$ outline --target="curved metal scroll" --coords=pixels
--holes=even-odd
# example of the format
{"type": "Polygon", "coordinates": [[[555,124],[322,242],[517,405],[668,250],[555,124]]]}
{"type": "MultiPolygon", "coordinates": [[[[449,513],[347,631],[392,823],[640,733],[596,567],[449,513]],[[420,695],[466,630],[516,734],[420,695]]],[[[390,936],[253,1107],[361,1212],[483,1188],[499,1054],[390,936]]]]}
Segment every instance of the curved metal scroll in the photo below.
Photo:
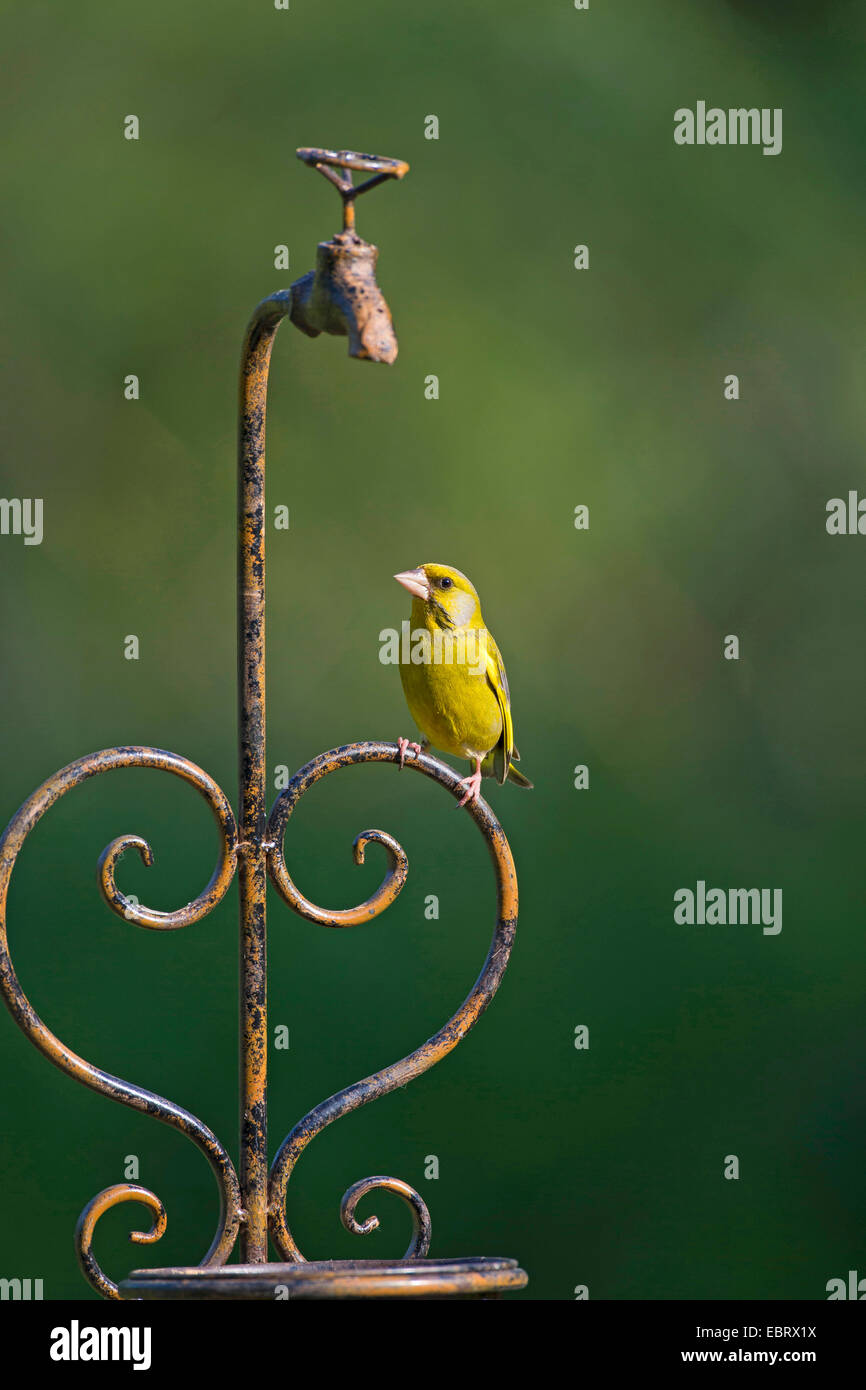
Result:
{"type": "MultiPolygon", "coordinates": [[[[285,1208],[287,1185],[299,1156],[316,1135],[338,1118],[404,1085],[436,1064],[458,1044],[489,1005],[506,969],[515,934],[517,917],[517,880],[510,848],[498,821],[483,800],[466,808],[484,837],[493,862],[498,896],[497,919],[486,961],[471,991],[458,1010],[434,1036],[403,1059],[333,1095],[305,1115],[285,1138],[272,1164],[269,1181],[269,1229],[275,1245],[285,1260],[306,1263],[287,1224],[285,1208]]],[[[298,772],[274,804],[268,826],[268,869],[274,885],[288,904],[305,919],[336,928],[371,921],[396,899],[408,872],[408,860],[401,846],[383,831],[364,831],[355,841],[355,862],[363,862],[363,848],[371,840],[385,845],[390,863],[383,883],[365,903],[349,910],[328,910],[314,906],[298,891],[287,871],[282,844],[287,822],[304,792],[322,777],[342,768],[365,762],[399,762],[399,753],[394,743],[370,742],[348,745],[322,754],[298,772]]],[[[426,1256],[430,1235],[429,1214],[419,1194],[398,1179],[372,1176],[356,1184],[344,1195],[341,1212],[344,1225],[353,1232],[366,1234],[379,1224],[374,1216],[359,1224],[354,1218],[355,1206],[362,1196],[377,1187],[397,1192],[412,1208],[415,1231],[405,1259],[426,1256]]],[[[458,799],[464,790],[456,772],[445,764],[423,753],[404,764],[446,787],[458,799]]]]}
{"type": "MultiPolygon", "coordinates": [[[[60,1041],[39,1018],[20,986],[7,948],[6,905],[11,872],[25,840],[46,811],[68,791],[94,775],[117,768],[148,767],[171,772],[196,788],[208,803],[219,828],[220,848],[217,864],[206,888],[188,906],[168,914],[135,904],[118,890],[113,877],[118,858],[126,848],[136,848],[147,866],[153,863],[152,849],[141,837],[128,835],[111,842],[99,860],[99,884],[104,897],[115,912],[137,925],[153,929],[175,929],[201,920],[223,898],[235,872],[237,842],[234,815],[220,787],[195,764],[171,752],[147,747],[128,746],[104,750],[79,759],[51,777],[27,799],[10,822],[0,842],[0,988],[9,1011],[27,1037],[57,1067],[91,1089],[163,1121],[186,1135],[208,1159],[220,1192],[220,1215],[214,1239],[201,1265],[223,1265],[233,1247],[242,1215],[238,1179],[229,1155],[208,1127],[177,1104],[93,1066],[60,1041]]],[[[157,1241],[165,1230],[166,1216],[161,1201],[147,1189],[128,1183],[109,1187],[92,1200],[81,1215],[76,1232],[76,1248],[84,1274],[101,1295],[119,1300],[118,1288],[101,1270],[91,1252],[93,1232],[100,1215],[120,1202],[134,1200],[148,1206],[156,1218],[151,1232],[133,1232],[131,1239],[139,1243],[157,1241]]]]}

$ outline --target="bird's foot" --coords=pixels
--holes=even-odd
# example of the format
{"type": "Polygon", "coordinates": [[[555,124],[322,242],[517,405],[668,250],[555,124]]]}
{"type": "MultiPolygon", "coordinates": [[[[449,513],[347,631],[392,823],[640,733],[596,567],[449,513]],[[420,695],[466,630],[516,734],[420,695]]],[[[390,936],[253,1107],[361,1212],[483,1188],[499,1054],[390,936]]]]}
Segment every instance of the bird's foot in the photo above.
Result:
{"type": "Polygon", "coordinates": [[[398,738],[397,743],[399,754],[399,761],[401,770],[404,766],[407,750],[411,750],[417,755],[422,752],[422,746],[416,742],[411,742],[407,739],[403,738],[398,738]]]}
{"type": "Polygon", "coordinates": [[[458,809],[470,803],[477,802],[479,798],[482,779],[482,774],[479,766],[475,772],[465,778],[461,779],[458,785],[467,788],[464,794],[458,805],[458,809]]]}

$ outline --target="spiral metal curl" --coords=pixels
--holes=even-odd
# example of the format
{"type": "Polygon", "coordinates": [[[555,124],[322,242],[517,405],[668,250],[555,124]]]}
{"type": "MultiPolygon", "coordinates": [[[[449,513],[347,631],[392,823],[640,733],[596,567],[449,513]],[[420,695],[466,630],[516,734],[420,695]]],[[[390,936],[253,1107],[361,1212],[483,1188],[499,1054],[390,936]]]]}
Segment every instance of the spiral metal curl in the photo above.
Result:
{"type": "MultiPolygon", "coordinates": [[[[388,865],[383,882],[364,903],[349,909],[323,909],[311,903],[298,889],[290,877],[285,862],[283,842],[288,820],[304,793],[321,778],[337,768],[365,761],[395,761],[394,746],[387,744],[359,743],[326,752],[310,762],[296,774],[274,803],[269,819],[267,830],[269,875],[279,893],[294,911],[307,920],[329,927],[340,928],[358,925],[371,920],[380,914],[396,900],[408,876],[408,857],[399,842],[388,833],[375,829],[367,829],[358,834],[353,843],[354,863],[364,865],[366,846],[371,843],[381,844],[386,850],[388,865]],[[370,750],[387,750],[388,757],[375,756],[370,750]]],[[[442,768],[431,759],[426,760],[442,768]]]]}
{"type": "MultiPolygon", "coordinates": [[[[99,884],[104,897],[114,911],[143,928],[172,929],[200,920],[222,899],[233,877],[236,860],[236,829],[230,805],[215,781],[193,763],[173,753],[149,747],[125,746],[104,750],[79,759],[52,776],[26,800],[10,822],[0,841],[0,992],[14,1020],[32,1043],[57,1067],[94,1091],[163,1121],[187,1135],[209,1161],[220,1193],[220,1211],[216,1234],[201,1265],[223,1265],[234,1244],[242,1215],[239,1183],[231,1159],[212,1131],[191,1113],[152,1092],[121,1079],[89,1063],[58,1039],[39,1018],[20,986],[8,949],[6,907],[11,873],[24,841],[47,810],[67,792],[91,777],[115,768],[147,767],[171,772],[195,787],[209,804],[220,831],[220,855],[209,884],[194,901],[174,913],[163,913],[132,903],[115,886],[114,869],[122,851],[134,846],[148,865],[154,860],[148,843],[137,836],[124,836],[107,847],[99,862],[99,884]]],[[[91,1248],[94,1226],[103,1212],[122,1201],[137,1200],[148,1206],[157,1217],[150,1233],[134,1232],[131,1239],[142,1244],[159,1240],[165,1228],[165,1211],[159,1199],[145,1188],[121,1183],[100,1193],[83,1211],[76,1232],[76,1245],[83,1272],[95,1289],[106,1297],[118,1299],[122,1296],[96,1263],[91,1248]]]]}
{"type": "MultiPolygon", "coordinates": [[[[288,1225],[285,1212],[287,1185],[300,1154],[316,1135],[338,1118],[404,1085],[430,1068],[456,1047],[491,1002],[506,968],[515,936],[518,906],[516,872],[507,839],[489,806],[481,800],[468,804],[467,811],[482,833],[493,863],[497,889],[497,919],[487,957],[474,986],[458,1010],[434,1036],[403,1059],[333,1095],[305,1115],[284,1139],[271,1167],[269,1182],[269,1226],[272,1239],[284,1260],[306,1263],[288,1225]]],[[[389,869],[381,885],[366,902],[355,908],[341,911],[321,909],[310,903],[296,888],[285,867],[283,838],[288,820],[304,792],[319,779],[341,768],[367,762],[399,762],[399,749],[391,743],[367,742],[347,745],[322,754],[299,771],[276,800],[268,824],[268,868],[275,887],[292,908],[308,920],[329,926],[349,926],[372,920],[396,899],[408,871],[408,859],[399,844],[383,831],[366,831],[355,841],[383,843],[389,855],[389,869]]],[[[379,1222],[373,1217],[361,1224],[354,1222],[355,1205],[365,1193],[378,1187],[397,1192],[412,1206],[416,1230],[406,1258],[425,1255],[430,1242],[429,1215],[419,1194],[398,1179],[378,1177],[361,1180],[345,1193],[340,1214],[349,1231],[368,1234],[379,1222]]],[[[464,790],[454,769],[424,753],[407,760],[404,766],[440,783],[458,799],[464,790]]]]}
{"type": "Polygon", "coordinates": [[[159,1240],[165,1232],[167,1221],[165,1209],[159,1198],[147,1189],[135,1184],[127,1183],[112,1186],[97,1194],[83,1210],[76,1225],[75,1236],[76,1251],[81,1269],[88,1282],[103,1296],[110,1299],[121,1300],[118,1286],[104,1274],[92,1253],[93,1234],[97,1222],[104,1212],[124,1201],[136,1201],[149,1208],[156,1216],[150,1232],[133,1231],[128,1238],[135,1243],[153,1243],[159,1240]]]}
{"type": "Polygon", "coordinates": [[[413,1222],[413,1236],[403,1258],[407,1260],[424,1258],[428,1254],[431,1236],[431,1221],[428,1208],[418,1193],[402,1180],[384,1176],[378,1176],[360,1180],[347,1190],[342,1199],[340,1215],[345,1229],[353,1234],[368,1234],[379,1227],[379,1218],[374,1214],[359,1223],[355,1218],[355,1210],[361,1198],[374,1189],[391,1191],[402,1197],[411,1210],[413,1222]]]}

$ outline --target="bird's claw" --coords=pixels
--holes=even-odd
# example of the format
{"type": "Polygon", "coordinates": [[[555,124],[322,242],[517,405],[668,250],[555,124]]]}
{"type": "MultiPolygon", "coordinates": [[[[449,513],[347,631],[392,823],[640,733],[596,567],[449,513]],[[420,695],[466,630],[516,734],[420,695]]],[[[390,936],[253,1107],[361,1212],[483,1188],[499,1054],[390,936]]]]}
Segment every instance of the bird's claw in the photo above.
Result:
{"type": "Polygon", "coordinates": [[[467,788],[457,807],[459,809],[468,804],[479,800],[482,777],[480,770],[479,770],[460,780],[458,785],[467,788]]]}
{"type": "Polygon", "coordinates": [[[397,745],[399,752],[399,763],[401,770],[404,766],[407,750],[411,750],[417,755],[422,752],[422,748],[420,744],[416,742],[412,742],[404,738],[398,738],[397,745]]]}

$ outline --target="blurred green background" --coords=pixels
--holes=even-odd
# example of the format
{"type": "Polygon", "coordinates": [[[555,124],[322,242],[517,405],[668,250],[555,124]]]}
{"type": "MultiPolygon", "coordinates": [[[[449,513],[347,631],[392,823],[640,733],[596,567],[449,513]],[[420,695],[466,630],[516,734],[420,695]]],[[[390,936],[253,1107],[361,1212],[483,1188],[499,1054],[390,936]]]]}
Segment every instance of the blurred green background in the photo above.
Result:
{"type": "MultiPolygon", "coordinates": [[[[380,281],[394,313],[401,353],[393,369],[348,360],[345,342],[281,330],[272,360],[267,499],[291,507],[290,532],[269,531],[269,765],[295,768],[341,742],[411,733],[397,672],[378,663],[378,632],[409,614],[393,572],[432,559],[469,572],[508,664],[517,734],[533,794],[484,784],[518,861],[522,914],[511,964],[493,1008],[455,1053],[417,1082],[331,1127],[304,1154],[289,1190],[289,1221],[307,1258],[399,1257],[410,1223],[396,1198],[367,1198],[382,1227],[367,1239],[345,1234],[337,1219],[341,1192],[366,1173],[394,1173],[420,1188],[433,1213],[433,1255],[515,1255],[531,1275],[525,1299],[570,1299],[579,1283],[596,1299],[824,1298],[826,1281],[863,1264],[864,538],[827,536],[824,507],[864,479],[863,9],[855,4],[598,3],[366,3],[94,3],[36,3],[6,13],[3,260],[4,442],[0,496],[45,498],[43,545],[0,537],[4,733],[0,820],[59,766],[112,743],[155,743],[198,761],[236,801],[234,571],[236,380],[242,331],[257,300],[305,272],[340,221],[337,194],[293,159],[298,144],[351,147],[409,159],[412,173],[358,203],[359,232],[380,246],[380,281]],[[673,110],[696,103],[784,108],[784,152],[674,146],[673,110]],[[676,926],[672,893],[703,878],[709,885],[782,887],[784,928],[676,926]],[[740,662],[721,659],[726,634],[740,636],[740,662]],[[123,400],[126,374],[140,376],[141,400],[123,400]],[[740,1181],[723,1180],[725,1155],[739,1155],[740,1181]],[[573,789],[574,765],[589,765],[590,790],[573,789]],[[573,269],[575,244],[590,246],[590,269],[573,269]],[[740,376],[740,401],[722,398],[729,372],[740,376]],[[279,243],[290,246],[291,271],[273,269],[279,243]],[[128,113],[141,121],[139,142],[122,138],[128,113]],[[573,529],[578,503],[590,506],[590,530],[573,529]],[[142,657],[124,660],[123,637],[135,633],[142,657]],[[423,138],[428,114],[440,118],[439,141],[423,138]],[[590,1027],[589,1051],[573,1047],[578,1024],[590,1027]],[[439,376],[440,400],[424,399],[427,375],[439,376]]],[[[205,885],[216,849],[211,818],[194,792],[171,777],[131,770],[103,776],[70,793],[40,824],[18,860],[10,892],[10,945],[23,986],[52,1030],[92,1061],[193,1109],[236,1154],[236,889],[206,921],[173,935],[142,932],[111,915],[95,890],[95,859],[110,838],[133,831],[153,843],[155,868],[124,859],[119,884],[155,908],[177,908],[205,885]]],[[[335,775],[309,793],[290,826],[286,860],[303,892],[327,906],[360,902],[380,879],[379,851],[354,868],[350,841],[368,824],[396,833],[412,864],[400,902],[368,928],[328,933],[271,901],[270,1022],[290,1027],[291,1049],[270,1057],[272,1146],[318,1100],[411,1050],[444,1023],[476,978],[494,922],[492,879],[483,842],[440,788],[372,765],[335,775]],[[429,893],[440,896],[439,921],[424,918],[429,893]]],[[[75,1265],[71,1235],[79,1210],[138,1154],[141,1180],[166,1202],[169,1229],[158,1247],[129,1246],[142,1209],[122,1206],[101,1221],[94,1250],[107,1272],[200,1260],[216,1226],[216,1191],[204,1161],[180,1135],[77,1086],[38,1055],[1,1011],[2,1276],[43,1277],[46,1297],[92,1298],[75,1265]]]]}

